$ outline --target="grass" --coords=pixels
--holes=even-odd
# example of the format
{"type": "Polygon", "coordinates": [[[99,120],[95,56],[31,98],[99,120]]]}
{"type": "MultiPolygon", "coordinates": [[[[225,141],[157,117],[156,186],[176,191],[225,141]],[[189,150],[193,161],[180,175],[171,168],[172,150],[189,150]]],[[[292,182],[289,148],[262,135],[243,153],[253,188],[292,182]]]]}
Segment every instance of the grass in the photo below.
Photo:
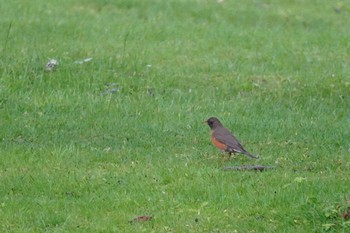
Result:
{"type": "Polygon", "coordinates": [[[349,31],[350,8],[345,1],[235,1],[193,0],[171,1],[152,0],[90,1],[67,1],[45,2],[35,1],[9,1],[1,4],[0,58],[0,224],[0,232],[349,232],[350,222],[340,216],[350,205],[349,177],[350,125],[349,31]],[[262,157],[257,162],[240,155],[228,161],[210,143],[209,128],[201,122],[211,116],[216,116],[235,133],[249,151],[262,157]],[[223,171],[222,167],[246,164],[277,165],[276,169],[260,173],[223,171]],[[44,66],[50,58],[58,59],[60,64],[54,72],[46,72],[44,66]],[[127,221],[141,215],[154,216],[151,221],[131,224],[127,221]],[[92,56],[92,61],[79,65],[74,62],[92,56]]]}

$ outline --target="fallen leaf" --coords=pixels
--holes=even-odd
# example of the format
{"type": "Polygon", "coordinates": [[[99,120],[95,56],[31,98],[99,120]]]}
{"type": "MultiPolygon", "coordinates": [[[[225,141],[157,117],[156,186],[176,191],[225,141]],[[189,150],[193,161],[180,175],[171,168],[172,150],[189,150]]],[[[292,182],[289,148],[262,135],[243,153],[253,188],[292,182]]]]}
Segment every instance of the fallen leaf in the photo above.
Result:
{"type": "Polygon", "coordinates": [[[350,218],[350,207],[348,207],[346,211],[347,212],[342,213],[342,216],[344,220],[349,220],[350,218]]]}

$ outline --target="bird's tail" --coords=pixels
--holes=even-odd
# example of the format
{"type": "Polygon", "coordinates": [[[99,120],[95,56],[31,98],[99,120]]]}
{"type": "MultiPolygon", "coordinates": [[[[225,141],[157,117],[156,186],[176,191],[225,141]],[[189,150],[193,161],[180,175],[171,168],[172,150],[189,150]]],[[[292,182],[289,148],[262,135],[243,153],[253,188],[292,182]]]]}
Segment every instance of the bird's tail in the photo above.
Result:
{"type": "Polygon", "coordinates": [[[244,151],[244,154],[253,159],[258,159],[259,157],[260,156],[255,156],[246,151],[244,151]]]}

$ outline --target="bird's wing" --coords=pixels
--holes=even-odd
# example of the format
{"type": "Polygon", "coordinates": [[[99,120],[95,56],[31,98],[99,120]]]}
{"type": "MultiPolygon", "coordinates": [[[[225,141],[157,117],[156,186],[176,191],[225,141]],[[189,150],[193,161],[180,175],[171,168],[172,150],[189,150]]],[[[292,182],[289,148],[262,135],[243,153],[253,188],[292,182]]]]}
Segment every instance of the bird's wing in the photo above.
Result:
{"type": "Polygon", "coordinates": [[[242,146],[240,143],[233,135],[230,131],[223,127],[219,127],[221,128],[217,128],[213,133],[213,136],[219,141],[224,144],[227,145],[228,149],[228,150],[232,150],[239,153],[245,153],[246,151],[242,146]]]}

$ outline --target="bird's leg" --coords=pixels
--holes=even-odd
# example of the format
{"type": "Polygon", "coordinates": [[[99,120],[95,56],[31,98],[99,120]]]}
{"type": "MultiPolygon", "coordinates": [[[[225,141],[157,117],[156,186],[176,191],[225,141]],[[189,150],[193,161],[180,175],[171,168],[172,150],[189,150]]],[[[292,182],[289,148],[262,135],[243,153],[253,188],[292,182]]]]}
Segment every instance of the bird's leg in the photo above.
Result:
{"type": "Polygon", "coordinates": [[[224,157],[223,161],[226,162],[224,161],[229,161],[231,156],[231,153],[224,152],[224,157]],[[228,154],[228,155],[227,156],[227,154],[228,154]]]}
{"type": "Polygon", "coordinates": [[[221,167],[228,163],[229,162],[229,158],[227,154],[226,156],[226,152],[223,156],[224,157],[221,157],[220,161],[220,165],[221,167]]]}

